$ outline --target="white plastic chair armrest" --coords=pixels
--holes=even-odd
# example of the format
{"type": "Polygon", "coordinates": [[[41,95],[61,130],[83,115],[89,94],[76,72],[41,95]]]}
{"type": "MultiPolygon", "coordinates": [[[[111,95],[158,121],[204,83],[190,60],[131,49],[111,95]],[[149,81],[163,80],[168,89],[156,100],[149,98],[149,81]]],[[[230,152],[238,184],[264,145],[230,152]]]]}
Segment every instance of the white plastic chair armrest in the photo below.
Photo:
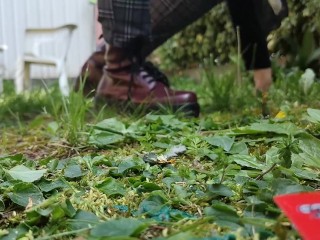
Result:
{"type": "Polygon", "coordinates": [[[52,28],[28,28],[26,29],[26,33],[53,33],[66,28],[72,31],[73,30],[77,28],[77,25],[73,24],[67,24],[65,25],[64,25],[52,28]]]}
{"type": "Polygon", "coordinates": [[[4,51],[8,48],[7,45],[0,45],[0,51],[4,51]]]}

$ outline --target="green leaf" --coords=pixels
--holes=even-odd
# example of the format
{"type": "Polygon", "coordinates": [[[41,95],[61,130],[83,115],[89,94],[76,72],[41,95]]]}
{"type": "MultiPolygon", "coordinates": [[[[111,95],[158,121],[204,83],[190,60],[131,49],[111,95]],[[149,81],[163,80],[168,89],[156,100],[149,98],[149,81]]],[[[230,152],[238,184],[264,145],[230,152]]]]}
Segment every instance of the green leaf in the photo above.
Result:
{"type": "Polygon", "coordinates": [[[166,187],[170,189],[171,188],[171,184],[178,182],[180,182],[184,180],[179,176],[170,176],[172,177],[167,177],[163,179],[162,178],[162,182],[166,185],[166,187]]]}
{"type": "Polygon", "coordinates": [[[76,230],[91,227],[96,225],[100,222],[98,217],[93,213],[80,210],[79,210],[73,218],[68,221],[71,223],[69,223],[72,229],[72,230],[76,230]]]}
{"type": "Polygon", "coordinates": [[[53,121],[54,122],[50,122],[47,126],[48,131],[52,134],[54,134],[58,131],[59,127],[59,124],[57,122],[53,121]]]}
{"type": "Polygon", "coordinates": [[[34,185],[35,184],[29,183],[19,183],[15,185],[14,186],[12,190],[8,195],[12,202],[13,202],[21,206],[25,207],[29,204],[29,199],[31,199],[34,206],[40,203],[44,200],[43,196],[39,188],[34,185]]]}
{"type": "Polygon", "coordinates": [[[133,169],[142,170],[145,165],[145,163],[142,159],[138,158],[134,158],[132,159],[126,159],[121,162],[118,167],[118,172],[119,174],[123,173],[128,170],[131,169],[133,169]]]}
{"type": "Polygon", "coordinates": [[[292,166],[292,170],[294,174],[294,175],[302,179],[313,180],[311,181],[316,181],[320,182],[319,174],[318,173],[313,171],[300,169],[293,167],[292,166]]]}
{"type": "Polygon", "coordinates": [[[278,148],[274,146],[273,146],[269,149],[268,150],[265,155],[266,157],[266,164],[271,166],[274,162],[275,163],[279,161],[279,153],[278,155],[279,148],[278,148]]]}
{"type": "Polygon", "coordinates": [[[121,236],[125,237],[132,236],[137,236],[150,225],[150,224],[136,219],[126,218],[120,218],[122,219],[117,219],[108,221],[100,224],[91,230],[91,235],[95,237],[104,237],[121,236]]]}
{"type": "Polygon", "coordinates": [[[14,179],[19,180],[30,183],[38,180],[45,174],[47,170],[46,169],[40,170],[32,170],[28,168],[23,165],[19,165],[17,166],[16,166],[7,171],[8,174],[14,179]]]}
{"type": "Polygon", "coordinates": [[[272,181],[272,187],[275,191],[275,194],[278,195],[303,192],[309,191],[313,191],[314,189],[310,187],[301,185],[293,182],[293,181],[286,179],[281,179],[279,178],[272,181]]]}
{"type": "Polygon", "coordinates": [[[233,161],[241,166],[245,167],[249,167],[254,169],[258,169],[260,170],[265,168],[265,165],[259,163],[255,157],[248,155],[233,155],[229,157],[233,161]]]}
{"type": "Polygon", "coordinates": [[[147,212],[152,214],[158,212],[168,201],[168,200],[162,191],[155,191],[151,193],[148,198],[144,200],[140,203],[138,212],[141,213],[147,213],[147,212]]]}
{"type": "Polygon", "coordinates": [[[6,160],[10,160],[12,162],[19,162],[19,163],[23,161],[24,159],[24,158],[23,154],[15,154],[17,155],[3,156],[0,157],[0,161],[6,160]]]}
{"type": "Polygon", "coordinates": [[[126,190],[122,184],[113,178],[109,177],[110,178],[106,178],[105,181],[95,186],[99,189],[99,190],[108,196],[117,196],[119,195],[124,196],[126,192],[126,190]]]}
{"type": "Polygon", "coordinates": [[[208,207],[204,209],[204,211],[205,215],[214,217],[216,223],[221,226],[229,227],[232,229],[238,229],[242,224],[238,215],[235,209],[228,205],[221,203],[215,203],[210,207],[208,207]]]}
{"type": "Polygon", "coordinates": [[[66,215],[63,209],[60,205],[56,205],[53,209],[51,213],[51,221],[54,222],[60,221],[63,220],[64,216],[66,215]]]}
{"type": "Polygon", "coordinates": [[[66,199],[65,202],[64,202],[60,205],[65,213],[68,217],[74,217],[76,213],[76,211],[71,202],[69,199],[66,199]]]}
{"type": "Polygon", "coordinates": [[[270,132],[278,134],[292,135],[292,136],[302,132],[295,124],[289,122],[287,123],[273,123],[275,124],[267,123],[255,123],[250,126],[251,129],[254,130],[266,132],[270,132]]]}
{"type": "Polygon", "coordinates": [[[123,141],[125,138],[123,135],[115,134],[98,130],[99,131],[95,130],[92,134],[89,139],[89,143],[101,147],[106,146],[123,141]]]}
{"type": "Polygon", "coordinates": [[[36,225],[40,223],[42,217],[44,216],[48,217],[51,212],[51,209],[47,209],[45,213],[44,214],[42,210],[40,214],[38,211],[31,211],[26,212],[26,223],[31,226],[32,226],[36,225]]]}
{"type": "Polygon", "coordinates": [[[9,233],[2,237],[1,235],[0,238],[1,236],[1,240],[11,240],[22,239],[23,236],[27,233],[29,229],[25,226],[20,224],[18,227],[11,229],[9,229],[9,233]]]}
{"type": "Polygon", "coordinates": [[[117,132],[122,134],[125,133],[126,129],[125,125],[120,121],[115,118],[108,118],[110,119],[106,119],[100,122],[95,125],[96,128],[102,129],[106,131],[109,131],[113,133],[117,132]]]}
{"type": "Polygon", "coordinates": [[[235,141],[235,138],[231,138],[227,136],[216,136],[212,137],[208,137],[204,139],[210,144],[214,146],[220,147],[224,149],[227,152],[229,152],[235,141]]]}
{"type": "Polygon", "coordinates": [[[68,165],[64,170],[64,176],[67,178],[74,178],[81,177],[83,175],[80,165],[74,164],[70,165],[68,165]]]}
{"type": "Polygon", "coordinates": [[[298,128],[295,124],[289,122],[283,123],[272,123],[263,122],[259,123],[253,123],[252,125],[232,130],[234,134],[239,135],[244,135],[259,134],[268,132],[277,134],[281,134],[290,136],[291,135],[293,136],[302,132],[304,132],[302,130],[298,128]]]}
{"type": "Polygon", "coordinates": [[[304,135],[300,140],[300,145],[299,143],[300,149],[303,151],[297,155],[303,160],[304,165],[318,169],[320,169],[320,140],[309,135],[304,135]]]}
{"type": "Polygon", "coordinates": [[[316,123],[320,123],[320,110],[316,109],[313,109],[309,108],[308,107],[307,112],[309,116],[308,120],[309,119],[312,122],[316,123]]]}
{"type": "Polygon", "coordinates": [[[238,142],[238,143],[233,144],[232,149],[231,147],[230,153],[233,154],[248,155],[249,151],[247,146],[246,143],[242,142],[238,142]]]}
{"type": "Polygon", "coordinates": [[[138,184],[137,183],[137,187],[136,185],[134,186],[138,189],[136,190],[141,193],[142,192],[150,192],[158,190],[161,190],[161,187],[154,183],[148,182],[143,182],[138,184]]]}
{"type": "Polygon", "coordinates": [[[185,187],[175,184],[173,186],[175,191],[175,195],[176,194],[178,198],[185,199],[187,199],[191,194],[190,192],[189,194],[185,187]]]}
{"type": "Polygon", "coordinates": [[[43,192],[49,192],[55,189],[64,188],[68,187],[68,185],[60,178],[55,181],[41,180],[37,185],[41,190],[43,192]]]}
{"type": "Polygon", "coordinates": [[[228,187],[222,184],[213,184],[208,186],[208,192],[211,194],[217,195],[219,196],[232,197],[234,194],[232,190],[228,187]]]}

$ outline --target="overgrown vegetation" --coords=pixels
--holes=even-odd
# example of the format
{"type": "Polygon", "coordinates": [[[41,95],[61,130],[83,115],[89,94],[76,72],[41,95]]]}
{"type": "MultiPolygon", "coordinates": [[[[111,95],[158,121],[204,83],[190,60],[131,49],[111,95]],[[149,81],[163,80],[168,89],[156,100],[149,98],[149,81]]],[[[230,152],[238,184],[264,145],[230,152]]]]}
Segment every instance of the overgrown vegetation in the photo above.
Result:
{"type": "MultiPolygon", "coordinates": [[[[207,58],[212,54],[219,64],[230,61],[229,56],[235,53],[237,45],[235,35],[226,4],[222,3],[196,22],[181,32],[177,34],[158,50],[163,68],[170,69],[177,67],[184,68],[191,65],[197,64],[207,58]]],[[[288,18],[283,21],[281,28],[271,34],[268,39],[269,43],[269,48],[273,53],[286,56],[286,63],[287,67],[297,67],[303,71],[308,67],[312,67],[318,76],[320,69],[319,61],[320,55],[320,6],[318,0],[288,0],[290,14],[288,18]]]]}
{"type": "Polygon", "coordinates": [[[189,79],[177,78],[174,87],[195,90],[201,97],[202,114],[199,119],[188,119],[168,114],[169,108],[163,113],[157,113],[128,115],[107,107],[103,111],[95,110],[91,101],[74,92],[69,98],[62,98],[55,87],[45,90],[36,90],[31,94],[17,96],[6,86],[6,94],[0,97],[1,123],[0,178],[0,239],[73,239],[77,237],[85,239],[138,240],[156,239],[160,240],[281,239],[297,239],[298,234],[274,203],[273,197],[280,194],[319,190],[320,170],[320,114],[319,83],[307,72],[275,68],[275,83],[270,93],[269,103],[272,113],[270,119],[261,119],[259,101],[255,98],[248,75],[242,75],[242,83],[235,83],[237,76],[229,72],[216,76],[208,66],[203,68],[203,80],[197,84],[189,79]]]}

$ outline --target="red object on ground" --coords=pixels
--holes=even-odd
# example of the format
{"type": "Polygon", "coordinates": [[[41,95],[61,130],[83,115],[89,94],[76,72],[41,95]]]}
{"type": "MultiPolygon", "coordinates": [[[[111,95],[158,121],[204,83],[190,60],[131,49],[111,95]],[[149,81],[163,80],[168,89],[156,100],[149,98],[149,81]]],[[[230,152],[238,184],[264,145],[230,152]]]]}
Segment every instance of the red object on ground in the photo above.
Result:
{"type": "Polygon", "coordinates": [[[283,195],[275,196],[274,200],[278,206],[282,209],[286,216],[291,220],[295,227],[302,236],[304,240],[320,240],[320,192],[311,192],[309,193],[302,193],[283,195]]]}

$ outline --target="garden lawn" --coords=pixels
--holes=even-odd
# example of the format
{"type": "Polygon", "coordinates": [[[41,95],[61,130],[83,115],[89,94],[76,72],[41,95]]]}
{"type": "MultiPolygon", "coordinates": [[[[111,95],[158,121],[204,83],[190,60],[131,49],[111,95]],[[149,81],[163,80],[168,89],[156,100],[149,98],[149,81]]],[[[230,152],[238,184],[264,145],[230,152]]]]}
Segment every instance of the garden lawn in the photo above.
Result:
{"type": "Polygon", "coordinates": [[[109,108],[94,109],[92,100],[83,98],[80,94],[72,93],[69,98],[62,98],[55,87],[44,90],[35,90],[30,94],[16,96],[10,90],[0,97],[1,140],[0,161],[0,239],[79,239],[142,240],[152,239],[189,240],[266,239],[296,239],[300,236],[274,203],[273,198],[277,195],[300,192],[311,192],[319,189],[320,169],[320,141],[319,83],[315,82],[306,90],[301,83],[302,73],[293,70],[288,73],[279,70],[269,98],[270,118],[262,119],[260,115],[260,102],[253,96],[250,82],[244,77],[244,83],[241,87],[227,83],[233,79],[230,75],[215,76],[209,73],[205,74],[203,82],[196,84],[190,79],[179,77],[175,81],[176,87],[197,90],[203,111],[199,119],[185,118],[180,113],[173,115],[168,108],[160,112],[146,114],[142,108],[129,115],[109,108]]]}

